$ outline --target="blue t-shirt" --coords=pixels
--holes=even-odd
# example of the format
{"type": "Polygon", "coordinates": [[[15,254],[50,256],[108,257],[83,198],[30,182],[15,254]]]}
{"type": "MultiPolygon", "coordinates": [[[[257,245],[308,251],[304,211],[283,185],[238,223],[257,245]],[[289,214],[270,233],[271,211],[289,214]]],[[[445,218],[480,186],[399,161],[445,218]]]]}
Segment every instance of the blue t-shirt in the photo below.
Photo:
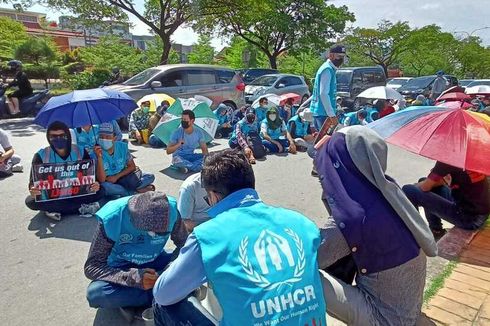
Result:
{"type": "Polygon", "coordinates": [[[194,128],[191,134],[186,133],[182,127],[180,127],[172,133],[170,142],[169,146],[175,145],[182,139],[184,140],[184,144],[176,150],[173,155],[182,155],[193,154],[195,149],[202,144],[205,144],[206,142],[203,132],[199,128],[194,128]]]}

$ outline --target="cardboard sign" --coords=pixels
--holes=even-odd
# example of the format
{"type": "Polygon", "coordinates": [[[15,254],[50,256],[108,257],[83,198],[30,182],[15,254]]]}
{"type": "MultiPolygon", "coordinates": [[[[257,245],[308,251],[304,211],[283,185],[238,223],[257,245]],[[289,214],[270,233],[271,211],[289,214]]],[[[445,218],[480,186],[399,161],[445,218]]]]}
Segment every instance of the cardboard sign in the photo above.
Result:
{"type": "Polygon", "coordinates": [[[32,170],[33,178],[33,185],[41,191],[41,195],[35,197],[37,202],[46,201],[55,200],[63,198],[84,196],[92,194],[96,192],[90,190],[91,185],[95,183],[95,170],[96,166],[94,160],[82,160],[62,163],[52,163],[34,165],[32,170]]]}

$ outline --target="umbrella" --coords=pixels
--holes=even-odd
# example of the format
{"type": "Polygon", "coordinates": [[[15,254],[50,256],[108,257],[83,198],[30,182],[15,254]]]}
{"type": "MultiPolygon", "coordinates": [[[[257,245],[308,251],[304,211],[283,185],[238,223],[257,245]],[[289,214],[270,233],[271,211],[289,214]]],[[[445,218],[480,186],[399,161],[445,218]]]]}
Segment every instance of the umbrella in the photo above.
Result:
{"type": "Polygon", "coordinates": [[[393,89],[388,87],[382,86],[378,86],[376,87],[372,87],[364,91],[357,96],[357,97],[361,98],[374,99],[383,99],[387,100],[391,99],[395,100],[399,100],[403,99],[403,97],[400,93],[393,89]]]}
{"type": "Polygon", "coordinates": [[[460,86],[453,86],[449,88],[442,92],[440,96],[444,96],[445,94],[454,93],[464,93],[466,89],[460,86]]]}
{"type": "Polygon", "coordinates": [[[471,99],[472,98],[468,95],[462,92],[450,92],[439,96],[436,100],[437,102],[442,101],[462,101],[467,99],[471,99]]]}
{"type": "Polygon", "coordinates": [[[486,85],[475,85],[477,86],[473,86],[466,89],[466,94],[475,95],[490,95],[490,86],[486,85]]]}
{"type": "Polygon", "coordinates": [[[104,123],[129,115],[137,106],[134,100],[129,96],[121,92],[105,88],[98,88],[86,90],[76,90],[64,95],[52,97],[43,107],[37,115],[34,121],[37,124],[46,128],[53,122],[60,121],[64,123],[71,128],[104,123]]]}
{"type": "Polygon", "coordinates": [[[287,93],[279,96],[281,100],[280,103],[281,107],[282,106],[289,100],[293,100],[293,104],[300,104],[301,98],[302,97],[298,94],[294,93],[287,93]]]}
{"type": "Polygon", "coordinates": [[[437,103],[436,106],[439,107],[443,107],[447,109],[463,109],[465,110],[470,108],[473,107],[472,104],[465,101],[447,101],[449,102],[445,102],[437,103]]]}
{"type": "Polygon", "coordinates": [[[259,100],[264,97],[268,99],[268,106],[269,108],[273,106],[280,106],[281,100],[280,96],[279,96],[275,94],[267,94],[263,96],[261,96],[254,101],[252,105],[252,108],[256,108],[259,107],[259,100]]]}
{"type": "Polygon", "coordinates": [[[459,109],[449,109],[441,107],[412,107],[401,111],[397,112],[371,123],[367,126],[374,130],[388,142],[425,157],[467,170],[481,173],[490,176],[490,166],[487,161],[490,156],[490,117],[484,114],[459,109]]]}
{"type": "Polygon", "coordinates": [[[157,108],[161,103],[163,101],[167,101],[171,104],[170,105],[174,103],[175,99],[166,94],[160,93],[159,94],[155,93],[156,94],[150,94],[143,97],[137,102],[138,107],[141,107],[142,103],[145,102],[150,102],[150,112],[155,112],[157,108]]]}
{"type": "Polygon", "coordinates": [[[179,98],[170,106],[153,131],[154,136],[155,135],[166,144],[170,144],[171,135],[181,124],[181,120],[182,112],[188,109],[193,111],[196,118],[194,126],[202,130],[208,143],[213,140],[218,126],[218,120],[207,103],[199,101],[194,98],[186,99],[181,99],[179,98]]]}

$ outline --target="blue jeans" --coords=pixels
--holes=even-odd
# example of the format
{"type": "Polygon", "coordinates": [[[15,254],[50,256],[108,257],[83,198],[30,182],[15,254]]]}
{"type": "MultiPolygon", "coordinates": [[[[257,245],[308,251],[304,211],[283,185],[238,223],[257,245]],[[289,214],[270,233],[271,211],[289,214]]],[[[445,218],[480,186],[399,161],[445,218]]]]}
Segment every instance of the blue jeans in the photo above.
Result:
{"type": "Polygon", "coordinates": [[[158,137],[153,134],[151,135],[150,135],[148,143],[153,148],[162,148],[166,146],[164,142],[159,139],[158,137]]]}
{"type": "Polygon", "coordinates": [[[215,326],[205,315],[201,310],[203,308],[195,306],[189,299],[185,299],[173,305],[166,306],[162,306],[155,303],[153,304],[154,312],[154,318],[155,326],[179,326],[183,325],[196,326],[215,326]]]}
{"type": "MultiPolygon", "coordinates": [[[[117,183],[115,184],[108,182],[104,182],[100,184],[104,188],[106,196],[111,196],[122,197],[130,195],[135,193],[135,192],[117,183]]],[[[141,183],[136,189],[136,190],[145,188],[153,183],[156,177],[152,174],[142,173],[140,179],[141,183]]]]}
{"type": "Polygon", "coordinates": [[[314,126],[317,131],[320,131],[323,125],[327,118],[327,116],[314,116],[313,119],[314,126]]]}
{"type": "Polygon", "coordinates": [[[195,153],[191,154],[174,154],[172,161],[172,165],[178,168],[186,168],[191,171],[194,172],[198,172],[202,170],[203,162],[204,157],[203,154],[195,153]]]}
{"type": "MultiPolygon", "coordinates": [[[[263,139],[262,142],[262,143],[270,153],[279,153],[279,149],[278,146],[267,140],[263,139]]],[[[286,151],[288,146],[289,146],[289,141],[286,139],[278,139],[274,141],[276,141],[280,143],[283,148],[283,151],[281,152],[285,152],[286,151]]]]}
{"type": "MultiPolygon", "coordinates": [[[[152,289],[148,290],[144,290],[140,288],[124,286],[104,281],[95,280],[90,283],[87,289],[87,300],[91,308],[109,308],[132,307],[147,307],[151,306],[153,299],[152,289]]],[[[120,269],[129,270],[129,268],[136,268],[140,269],[147,268],[151,268],[156,270],[160,275],[163,270],[170,262],[171,254],[164,252],[153,261],[142,265],[129,264],[120,269]]]]}
{"type": "Polygon", "coordinates": [[[443,230],[442,219],[462,229],[473,230],[480,228],[485,222],[488,216],[487,214],[481,215],[470,214],[466,212],[460,207],[457,204],[451,194],[451,189],[446,186],[437,187],[430,192],[424,192],[416,185],[405,185],[402,189],[407,197],[415,207],[423,207],[429,226],[433,230],[443,230]]]}

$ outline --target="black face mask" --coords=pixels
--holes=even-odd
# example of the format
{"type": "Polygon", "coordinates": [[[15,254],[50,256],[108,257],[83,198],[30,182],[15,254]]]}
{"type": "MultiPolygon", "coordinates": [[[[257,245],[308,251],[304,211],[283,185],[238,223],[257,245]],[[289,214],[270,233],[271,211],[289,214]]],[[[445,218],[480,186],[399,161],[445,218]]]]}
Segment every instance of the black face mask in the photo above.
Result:
{"type": "Polygon", "coordinates": [[[337,59],[333,59],[331,60],[333,64],[337,67],[340,67],[344,62],[344,58],[341,58],[337,59]]]}
{"type": "Polygon", "coordinates": [[[183,128],[184,129],[185,129],[189,128],[190,124],[190,122],[188,121],[182,121],[181,124],[183,128]]]}
{"type": "Polygon", "coordinates": [[[255,120],[255,115],[251,114],[250,116],[250,114],[246,116],[247,122],[249,123],[253,123],[255,120]]]}

